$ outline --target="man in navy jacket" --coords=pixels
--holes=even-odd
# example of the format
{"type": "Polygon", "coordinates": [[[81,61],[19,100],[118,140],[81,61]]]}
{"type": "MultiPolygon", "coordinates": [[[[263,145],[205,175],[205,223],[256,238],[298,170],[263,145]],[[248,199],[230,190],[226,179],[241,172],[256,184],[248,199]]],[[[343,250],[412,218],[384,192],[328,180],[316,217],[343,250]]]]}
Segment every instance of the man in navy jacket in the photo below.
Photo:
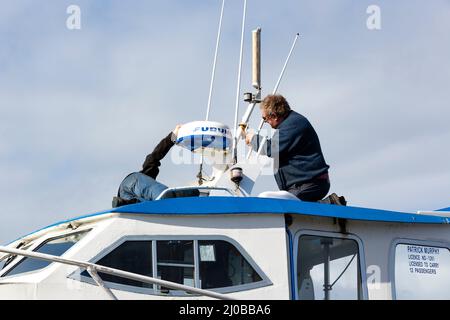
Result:
{"type": "MultiPolygon", "coordinates": [[[[326,196],[330,188],[330,183],[328,173],[329,165],[326,164],[321,148],[318,136],[309,121],[302,115],[292,110],[284,97],[280,95],[269,95],[262,101],[260,106],[263,120],[273,128],[278,130],[272,139],[268,140],[266,154],[278,161],[278,168],[276,168],[275,179],[280,190],[285,190],[293,194],[303,201],[318,201],[326,196]]],[[[251,144],[254,150],[258,150],[261,140],[261,136],[249,133],[245,136],[247,144],[251,144]]]]}

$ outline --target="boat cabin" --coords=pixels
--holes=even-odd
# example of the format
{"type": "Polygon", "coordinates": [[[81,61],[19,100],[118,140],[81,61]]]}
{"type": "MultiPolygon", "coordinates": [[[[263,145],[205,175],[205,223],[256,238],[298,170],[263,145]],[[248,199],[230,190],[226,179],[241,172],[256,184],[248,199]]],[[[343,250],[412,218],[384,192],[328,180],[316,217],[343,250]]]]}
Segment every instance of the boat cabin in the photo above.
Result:
{"type": "Polygon", "coordinates": [[[64,221],[38,231],[15,241],[1,250],[0,295],[2,299],[94,299],[112,298],[119,299],[203,299],[207,298],[256,299],[450,299],[450,240],[448,208],[431,214],[407,213],[303,202],[294,200],[254,197],[208,196],[175,198],[171,198],[133,204],[64,221]],[[46,255],[47,259],[8,253],[4,249],[46,255]],[[168,286],[151,280],[168,281],[168,286]],[[134,277],[123,277],[133,273],[134,277]],[[57,261],[55,257],[66,260],[57,261]]]}

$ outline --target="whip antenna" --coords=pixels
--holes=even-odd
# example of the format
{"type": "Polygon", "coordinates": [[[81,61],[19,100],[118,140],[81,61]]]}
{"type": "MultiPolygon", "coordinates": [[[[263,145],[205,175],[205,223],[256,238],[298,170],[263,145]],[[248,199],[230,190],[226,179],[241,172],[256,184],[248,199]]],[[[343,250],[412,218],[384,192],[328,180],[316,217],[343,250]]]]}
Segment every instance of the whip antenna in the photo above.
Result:
{"type": "Polygon", "coordinates": [[[273,90],[272,94],[275,94],[278,90],[278,88],[284,74],[286,68],[291,56],[294,49],[297,41],[299,37],[299,33],[297,33],[289,53],[282,70],[278,80],[273,90]]]}
{"type": "Polygon", "coordinates": [[[223,0],[222,3],[221,12],[220,16],[218,32],[217,36],[215,52],[213,66],[211,79],[210,86],[208,101],[206,119],[207,122],[209,119],[209,115],[210,111],[211,101],[213,89],[215,74],[218,52],[220,40],[222,26],[222,22],[225,3],[225,0],[223,0]]]}
{"type": "Polygon", "coordinates": [[[245,27],[247,0],[245,0],[244,3],[243,15],[242,20],[241,38],[240,51],[240,55],[238,73],[237,88],[235,106],[234,130],[234,140],[233,157],[235,164],[237,161],[237,141],[238,143],[237,130],[238,121],[239,103],[240,94],[241,78],[242,64],[243,56],[243,47],[245,27]]]}
{"type": "MultiPolygon", "coordinates": [[[[209,94],[207,107],[206,120],[207,122],[209,119],[209,115],[210,111],[213,88],[215,76],[215,72],[217,61],[218,52],[220,40],[222,25],[223,16],[225,3],[225,0],[223,0],[222,3],[218,30],[215,50],[213,66],[211,78],[209,94]]],[[[198,174],[197,175],[199,185],[202,185],[204,179],[203,178],[203,164],[204,160],[203,149],[202,150],[201,157],[201,161],[198,174]]]]}
{"type": "MultiPolygon", "coordinates": [[[[286,60],[279,77],[277,82],[272,92],[272,94],[276,94],[276,93],[278,90],[278,88],[283,77],[287,66],[293,51],[295,47],[297,41],[299,37],[299,33],[297,33],[294,40],[288,55],[286,60]]],[[[261,120],[260,124],[258,128],[258,134],[264,124],[264,120],[261,120]]]]}

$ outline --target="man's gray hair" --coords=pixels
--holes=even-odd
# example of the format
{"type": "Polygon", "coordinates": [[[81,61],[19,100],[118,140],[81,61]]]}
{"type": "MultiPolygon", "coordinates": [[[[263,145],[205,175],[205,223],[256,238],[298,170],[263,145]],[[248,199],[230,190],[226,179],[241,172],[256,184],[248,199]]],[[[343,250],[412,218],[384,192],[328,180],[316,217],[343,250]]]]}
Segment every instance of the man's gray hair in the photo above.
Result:
{"type": "Polygon", "coordinates": [[[286,99],[281,95],[267,95],[263,100],[261,103],[260,108],[266,110],[267,114],[273,115],[279,117],[284,117],[288,114],[291,109],[286,99]]]}

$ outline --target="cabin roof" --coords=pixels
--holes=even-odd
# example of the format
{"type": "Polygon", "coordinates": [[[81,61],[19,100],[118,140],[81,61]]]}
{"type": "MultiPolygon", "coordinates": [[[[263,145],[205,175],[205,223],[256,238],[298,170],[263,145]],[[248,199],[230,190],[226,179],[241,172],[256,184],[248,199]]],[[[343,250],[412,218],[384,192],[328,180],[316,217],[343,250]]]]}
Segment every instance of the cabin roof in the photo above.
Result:
{"type": "Polygon", "coordinates": [[[313,202],[304,202],[292,200],[267,198],[247,197],[198,197],[194,198],[183,198],[167,199],[156,201],[148,201],[112,209],[110,212],[144,214],[159,214],[198,215],[231,214],[258,214],[262,213],[273,214],[283,214],[287,213],[297,215],[317,216],[339,218],[356,220],[409,223],[422,223],[445,224],[450,223],[450,219],[446,217],[401,212],[357,207],[332,205],[313,202]]]}
{"type": "MultiPolygon", "coordinates": [[[[40,231],[66,223],[92,217],[115,213],[126,213],[148,215],[172,215],[185,215],[248,214],[287,214],[310,216],[316,216],[354,220],[386,222],[411,223],[440,224],[450,224],[450,218],[425,214],[407,213],[403,212],[374,209],[359,207],[333,205],[282,199],[251,197],[193,197],[189,198],[174,198],[155,201],[148,201],[110,209],[58,222],[31,233],[21,239],[40,231]]],[[[450,211],[448,207],[441,211],[450,211]]]]}

